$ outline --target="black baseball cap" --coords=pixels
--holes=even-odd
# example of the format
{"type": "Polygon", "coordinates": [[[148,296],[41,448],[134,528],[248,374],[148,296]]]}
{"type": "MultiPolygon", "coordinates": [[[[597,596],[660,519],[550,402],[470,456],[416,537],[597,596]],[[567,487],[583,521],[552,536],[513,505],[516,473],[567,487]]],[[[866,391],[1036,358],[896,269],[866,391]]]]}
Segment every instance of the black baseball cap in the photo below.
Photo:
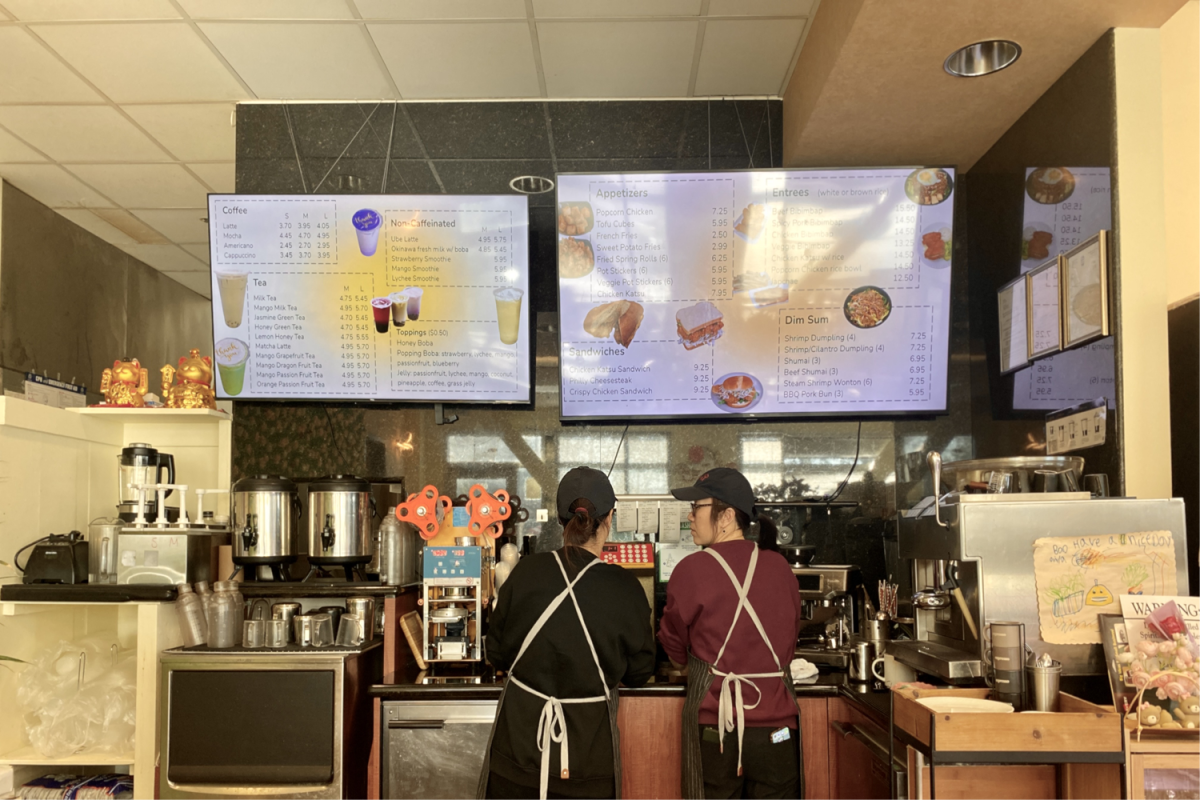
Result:
{"type": "Polygon", "coordinates": [[[575,500],[581,498],[589,500],[595,507],[598,517],[605,517],[616,505],[616,495],[605,473],[593,468],[581,466],[569,470],[559,483],[556,500],[559,520],[567,519],[574,515],[574,509],[569,506],[575,500]]]}
{"type": "Polygon", "coordinates": [[[716,468],[703,473],[693,486],[670,490],[671,494],[678,499],[686,501],[694,501],[706,498],[712,498],[743,512],[753,519],[755,500],[753,489],[744,475],[735,469],[727,468],[716,468]]]}

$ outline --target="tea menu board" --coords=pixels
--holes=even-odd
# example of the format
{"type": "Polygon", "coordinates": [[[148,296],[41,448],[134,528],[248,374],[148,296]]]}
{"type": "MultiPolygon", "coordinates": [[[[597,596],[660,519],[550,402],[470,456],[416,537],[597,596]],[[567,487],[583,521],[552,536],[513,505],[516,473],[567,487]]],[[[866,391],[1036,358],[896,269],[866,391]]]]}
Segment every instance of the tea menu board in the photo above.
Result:
{"type": "Polygon", "coordinates": [[[561,330],[561,413],[563,418],[893,414],[938,412],[946,410],[954,174],[949,168],[558,175],[558,260],[561,330]]]}
{"type": "Polygon", "coordinates": [[[209,195],[209,211],[215,356],[218,394],[221,398],[487,402],[528,402],[530,397],[528,309],[524,307],[528,281],[528,208],[525,196],[303,195],[209,195]]]}
{"type": "MultiPolygon", "coordinates": [[[[1022,274],[1076,247],[1101,230],[1112,230],[1110,169],[1098,167],[1039,167],[1026,169],[1020,270],[1022,274]]],[[[1113,339],[1107,338],[1073,350],[1047,357],[1014,374],[1013,408],[1020,410],[1056,410],[1103,396],[1107,397],[1110,411],[1116,404],[1113,339]]]]}

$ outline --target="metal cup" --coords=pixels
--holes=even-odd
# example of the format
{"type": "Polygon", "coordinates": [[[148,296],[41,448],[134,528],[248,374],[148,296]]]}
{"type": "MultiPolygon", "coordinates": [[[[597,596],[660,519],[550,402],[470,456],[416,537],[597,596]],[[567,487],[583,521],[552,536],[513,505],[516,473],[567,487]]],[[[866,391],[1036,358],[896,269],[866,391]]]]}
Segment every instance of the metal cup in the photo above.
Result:
{"type": "Polygon", "coordinates": [[[334,632],[330,615],[323,613],[315,613],[310,615],[313,620],[312,646],[317,647],[328,646],[334,644],[334,632]]]}
{"type": "Polygon", "coordinates": [[[1089,474],[1084,476],[1084,488],[1091,493],[1093,497],[1109,497],[1110,493],[1109,482],[1107,474],[1099,473],[1094,474],[1089,474]]]}
{"type": "Polygon", "coordinates": [[[1034,474],[1033,487],[1033,492],[1041,492],[1046,493],[1058,491],[1058,481],[1059,473],[1049,470],[1036,470],[1034,474]]]}
{"type": "Polygon", "coordinates": [[[370,597],[352,597],[346,599],[346,613],[360,616],[364,624],[363,636],[365,641],[369,642],[375,638],[375,600],[370,597]]]}
{"type": "Polygon", "coordinates": [[[300,615],[301,609],[301,604],[294,602],[275,603],[272,607],[272,619],[279,619],[285,621],[288,633],[289,641],[299,643],[299,639],[295,632],[294,621],[296,617],[300,615]]]}
{"type": "Polygon", "coordinates": [[[1058,491],[1065,492],[1076,492],[1080,490],[1078,479],[1074,470],[1066,470],[1058,474],[1058,491]]]}
{"type": "Polygon", "coordinates": [[[1044,666],[1030,665],[1027,669],[1027,673],[1033,709],[1044,712],[1057,712],[1059,707],[1060,685],[1062,666],[1061,662],[1054,661],[1051,666],[1044,666]]]}
{"type": "Polygon", "coordinates": [[[336,643],[340,646],[356,647],[364,643],[363,633],[364,621],[356,614],[346,614],[341,617],[341,621],[338,630],[336,643]]]}
{"type": "Polygon", "coordinates": [[[326,606],[316,609],[318,613],[328,614],[331,618],[333,631],[337,631],[339,628],[340,617],[346,612],[345,608],[338,606],[326,606]]]}

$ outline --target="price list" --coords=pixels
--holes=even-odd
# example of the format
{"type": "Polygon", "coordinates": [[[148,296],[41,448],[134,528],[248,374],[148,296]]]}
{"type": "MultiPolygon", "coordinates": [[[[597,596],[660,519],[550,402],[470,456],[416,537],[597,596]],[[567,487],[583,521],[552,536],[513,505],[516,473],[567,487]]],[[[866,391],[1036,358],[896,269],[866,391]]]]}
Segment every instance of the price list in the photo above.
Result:
{"type": "Polygon", "coordinates": [[[219,396],[235,398],[305,398],[480,402],[528,402],[530,393],[528,309],[524,303],[528,280],[528,215],[526,198],[511,196],[373,196],[299,197],[211,195],[210,204],[213,257],[214,334],[219,396]]]}

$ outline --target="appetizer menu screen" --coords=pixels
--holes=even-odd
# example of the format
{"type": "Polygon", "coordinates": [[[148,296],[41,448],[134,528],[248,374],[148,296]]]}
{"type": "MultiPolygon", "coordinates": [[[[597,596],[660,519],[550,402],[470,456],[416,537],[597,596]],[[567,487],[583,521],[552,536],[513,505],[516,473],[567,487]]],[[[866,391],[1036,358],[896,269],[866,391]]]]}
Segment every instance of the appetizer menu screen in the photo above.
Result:
{"type": "Polygon", "coordinates": [[[528,281],[528,206],[523,196],[301,195],[209,195],[214,342],[218,397],[246,399],[371,399],[387,401],[530,402],[528,314],[524,304],[528,281]]]}
{"type": "Polygon", "coordinates": [[[563,418],[890,414],[942,412],[946,410],[954,174],[949,168],[719,172],[609,175],[561,173],[558,177],[558,265],[561,323],[561,414],[563,418]]]}

